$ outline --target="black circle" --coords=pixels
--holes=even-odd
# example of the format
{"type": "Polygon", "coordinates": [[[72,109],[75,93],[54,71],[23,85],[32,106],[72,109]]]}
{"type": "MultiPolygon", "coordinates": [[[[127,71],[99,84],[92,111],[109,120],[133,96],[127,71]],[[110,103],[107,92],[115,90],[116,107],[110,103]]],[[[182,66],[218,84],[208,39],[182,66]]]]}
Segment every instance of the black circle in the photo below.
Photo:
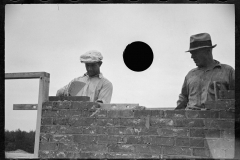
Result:
{"type": "Polygon", "coordinates": [[[133,71],[140,72],[145,70],[149,68],[153,61],[153,53],[151,47],[147,44],[143,42],[139,41],[135,41],[130,44],[127,45],[123,53],[123,59],[125,64],[129,69],[133,71]]]}

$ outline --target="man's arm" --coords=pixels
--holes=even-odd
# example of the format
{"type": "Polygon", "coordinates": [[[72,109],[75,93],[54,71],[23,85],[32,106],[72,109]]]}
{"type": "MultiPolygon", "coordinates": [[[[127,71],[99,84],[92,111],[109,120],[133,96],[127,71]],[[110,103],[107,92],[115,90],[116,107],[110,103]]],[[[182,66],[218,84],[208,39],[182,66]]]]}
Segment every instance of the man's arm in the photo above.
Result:
{"type": "Polygon", "coordinates": [[[74,83],[75,79],[73,79],[70,83],[61,88],[57,91],[56,96],[69,96],[69,89],[73,81],[74,83]]]}
{"type": "Polygon", "coordinates": [[[112,94],[113,90],[113,86],[111,82],[107,82],[109,83],[104,84],[102,88],[99,93],[98,98],[96,101],[102,103],[100,102],[105,103],[110,103],[111,101],[112,94]]]}
{"type": "Polygon", "coordinates": [[[188,101],[188,92],[187,88],[186,77],[185,78],[182,88],[181,92],[179,96],[179,98],[177,102],[177,108],[176,106],[175,110],[178,109],[185,109],[187,105],[188,101]]]}

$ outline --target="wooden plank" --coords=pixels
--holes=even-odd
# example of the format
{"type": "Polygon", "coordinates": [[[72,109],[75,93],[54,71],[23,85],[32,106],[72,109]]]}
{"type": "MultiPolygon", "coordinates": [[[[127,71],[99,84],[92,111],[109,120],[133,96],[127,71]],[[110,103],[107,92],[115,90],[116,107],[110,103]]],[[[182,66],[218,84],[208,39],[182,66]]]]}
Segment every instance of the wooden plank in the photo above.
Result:
{"type": "Polygon", "coordinates": [[[49,96],[49,101],[62,101],[66,100],[69,101],[90,101],[90,97],[86,96],[49,96]]]}
{"type": "Polygon", "coordinates": [[[38,104],[13,104],[13,110],[37,110],[38,106],[38,104]]]}
{"type": "Polygon", "coordinates": [[[5,79],[34,79],[42,77],[46,77],[50,78],[50,74],[46,72],[20,72],[18,73],[5,73],[5,79]]]}
{"type": "Polygon", "coordinates": [[[34,153],[34,158],[39,158],[39,152],[40,136],[40,132],[41,120],[42,110],[42,106],[43,102],[48,101],[49,91],[49,85],[50,81],[48,77],[42,77],[40,78],[39,89],[38,106],[37,116],[36,129],[35,136],[34,153]]]}

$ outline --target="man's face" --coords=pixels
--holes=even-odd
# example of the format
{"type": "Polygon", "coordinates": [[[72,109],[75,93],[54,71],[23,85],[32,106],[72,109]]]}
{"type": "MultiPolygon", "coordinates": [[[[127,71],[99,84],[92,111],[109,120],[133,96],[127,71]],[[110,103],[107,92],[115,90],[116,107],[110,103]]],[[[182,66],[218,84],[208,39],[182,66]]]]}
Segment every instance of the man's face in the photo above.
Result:
{"type": "Polygon", "coordinates": [[[85,63],[85,65],[87,72],[88,76],[90,76],[91,77],[96,75],[100,73],[100,69],[101,63],[99,62],[95,62],[97,63],[85,63]]]}
{"type": "Polygon", "coordinates": [[[201,67],[205,67],[206,65],[206,64],[208,57],[207,52],[210,50],[206,49],[200,49],[196,50],[189,52],[191,53],[191,57],[194,61],[196,65],[196,66],[201,67]]]}

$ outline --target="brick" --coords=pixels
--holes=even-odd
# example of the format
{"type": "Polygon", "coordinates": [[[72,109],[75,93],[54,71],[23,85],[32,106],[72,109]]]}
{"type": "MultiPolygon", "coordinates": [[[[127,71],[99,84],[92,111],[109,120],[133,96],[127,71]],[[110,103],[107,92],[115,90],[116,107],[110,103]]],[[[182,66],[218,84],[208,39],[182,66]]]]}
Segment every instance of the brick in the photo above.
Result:
{"type": "Polygon", "coordinates": [[[49,117],[42,117],[41,120],[41,125],[52,125],[53,123],[53,118],[49,117]]]}
{"type": "Polygon", "coordinates": [[[55,154],[55,158],[67,158],[68,154],[67,156],[67,152],[61,151],[56,151],[55,154]]]}
{"type": "Polygon", "coordinates": [[[219,90],[219,99],[235,99],[235,90],[219,90]]]}
{"type": "Polygon", "coordinates": [[[84,118],[76,117],[72,117],[70,118],[69,119],[68,125],[69,124],[71,126],[96,126],[97,124],[97,122],[95,118],[84,118]]]}
{"type": "Polygon", "coordinates": [[[91,102],[72,102],[72,106],[71,107],[72,109],[83,110],[91,110],[97,108],[98,104],[99,103],[91,102]]]}
{"type": "MultiPolygon", "coordinates": [[[[93,114],[97,111],[95,110],[82,110],[81,117],[86,117],[87,118],[88,117],[95,118],[97,113],[95,114],[93,114]]],[[[100,111],[100,110],[99,109],[99,111],[100,111]]]]}
{"type": "Polygon", "coordinates": [[[45,151],[39,150],[38,154],[39,152],[39,158],[45,158],[43,159],[50,158],[54,158],[55,156],[55,152],[53,151],[43,150],[45,151]]]}
{"type": "Polygon", "coordinates": [[[97,134],[97,127],[93,126],[92,127],[90,126],[84,126],[86,127],[82,127],[83,134],[97,134]]]}
{"type": "Polygon", "coordinates": [[[80,151],[85,152],[107,152],[108,150],[107,145],[103,144],[83,144],[85,145],[82,144],[80,145],[79,146],[80,151]]]}
{"type": "Polygon", "coordinates": [[[56,109],[71,109],[71,102],[69,101],[59,101],[57,102],[53,102],[53,108],[56,109]]]}
{"type": "Polygon", "coordinates": [[[40,143],[39,146],[39,150],[44,151],[57,150],[58,148],[57,143],[40,143]]]}
{"type": "Polygon", "coordinates": [[[134,110],[134,118],[140,118],[138,117],[142,118],[141,117],[151,116],[151,110],[134,110]]]}
{"type": "Polygon", "coordinates": [[[49,96],[49,101],[62,101],[66,100],[67,101],[90,101],[90,97],[86,96],[49,96]]]}
{"type": "Polygon", "coordinates": [[[220,119],[233,119],[234,121],[235,117],[235,112],[227,111],[220,111],[220,119]]]}
{"type": "Polygon", "coordinates": [[[204,147],[204,139],[202,138],[190,138],[190,146],[193,147],[204,147]]]}
{"type": "Polygon", "coordinates": [[[57,110],[42,110],[42,117],[54,117],[58,116],[59,111],[57,110]]]}
{"type": "Polygon", "coordinates": [[[67,143],[72,142],[73,142],[73,135],[60,135],[54,134],[52,138],[52,141],[55,142],[69,142],[67,143]]]}
{"type": "Polygon", "coordinates": [[[133,153],[120,153],[108,152],[110,153],[106,153],[106,158],[109,159],[116,159],[117,158],[122,159],[131,158],[135,158],[137,155],[133,153]]]}
{"type": "Polygon", "coordinates": [[[156,154],[138,154],[136,158],[139,159],[160,159],[160,156],[156,154]]]}
{"type": "Polygon", "coordinates": [[[170,147],[164,146],[163,149],[163,154],[170,155],[184,155],[191,156],[192,154],[192,152],[190,148],[186,147],[179,147],[173,146],[175,147],[170,147]]]}
{"type": "Polygon", "coordinates": [[[171,119],[166,119],[155,117],[151,117],[150,122],[150,126],[155,127],[169,126],[170,127],[174,126],[174,121],[171,119]]]}
{"type": "Polygon", "coordinates": [[[164,117],[167,118],[186,118],[185,114],[185,110],[167,110],[165,111],[164,112],[164,117]]]}
{"type": "Polygon", "coordinates": [[[40,126],[40,133],[46,133],[55,134],[57,131],[57,127],[55,126],[40,126]]]}
{"type": "Polygon", "coordinates": [[[193,151],[193,156],[206,157],[211,157],[211,151],[210,153],[209,149],[203,148],[194,148],[192,149],[193,151]]]}
{"type": "Polygon", "coordinates": [[[164,116],[164,111],[162,110],[151,110],[151,117],[159,118],[163,118],[164,116]]]}
{"type": "Polygon", "coordinates": [[[120,119],[116,118],[98,118],[100,119],[96,119],[96,122],[98,126],[119,126],[120,124],[120,119]]]}
{"type": "Polygon", "coordinates": [[[111,152],[124,152],[131,153],[135,152],[135,150],[134,145],[128,144],[112,144],[108,145],[108,151],[111,152]]]}
{"type": "Polygon", "coordinates": [[[193,110],[195,111],[190,110],[186,110],[186,117],[189,118],[219,118],[219,111],[212,111],[206,110],[208,111],[203,111],[193,110]]]}
{"type": "Polygon", "coordinates": [[[134,127],[134,132],[138,135],[158,135],[158,128],[154,127],[148,127],[150,128],[144,127],[134,127]]]}
{"type": "Polygon", "coordinates": [[[108,134],[108,127],[97,126],[96,129],[96,133],[99,134],[108,134]]]}
{"type": "Polygon", "coordinates": [[[175,138],[165,137],[155,136],[157,137],[152,139],[152,141],[153,139],[152,144],[161,145],[166,146],[164,145],[169,146],[173,146],[175,142],[174,139],[175,138]]]}
{"type": "Polygon", "coordinates": [[[97,114],[94,116],[97,118],[107,118],[108,116],[107,110],[100,109],[98,113],[97,111],[97,114]]]}
{"type": "Polygon", "coordinates": [[[100,159],[101,157],[101,159],[105,158],[105,153],[95,152],[77,152],[79,153],[74,153],[74,158],[77,159],[75,158],[80,159],[100,159]]]}
{"type": "Polygon", "coordinates": [[[76,143],[59,143],[58,146],[58,151],[69,151],[76,152],[80,151],[79,145],[76,143]]]}
{"type": "Polygon", "coordinates": [[[160,154],[161,152],[161,146],[155,145],[135,145],[135,151],[138,153],[149,153],[154,154],[152,153],[160,154]]]}
{"type": "Polygon", "coordinates": [[[217,139],[206,139],[205,144],[205,146],[211,149],[215,148],[216,149],[220,149],[224,150],[232,148],[233,150],[235,145],[235,140],[233,139],[223,139],[219,138],[217,139]]]}
{"type": "Polygon", "coordinates": [[[40,142],[51,142],[52,140],[52,135],[50,134],[40,134],[40,142]]]}
{"type": "Polygon", "coordinates": [[[220,138],[220,130],[214,129],[190,129],[190,137],[197,137],[212,138],[220,138]]]}
{"type": "Polygon", "coordinates": [[[69,118],[53,118],[53,123],[51,124],[56,125],[69,125],[69,118]]]}
{"type": "Polygon", "coordinates": [[[139,126],[137,127],[141,126],[139,127],[144,126],[146,125],[146,121],[145,118],[137,118],[139,119],[133,118],[123,118],[125,119],[120,119],[120,126],[137,126],[135,127],[139,126]]]}
{"type": "Polygon", "coordinates": [[[63,109],[65,110],[59,110],[58,113],[59,113],[58,116],[62,118],[66,118],[76,116],[82,116],[82,111],[80,110],[69,110],[63,109]]]}
{"type": "Polygon", "coordinates": [[[109,135],[98,135],[97,138],[97,144],[105,144],[120,143],[124,143],[122,137],[123,136],[109,135]]]}
{"type": "Polygon", "coordinates": [[[176,146],[185,146],[186,147],[190,146],[190,139],[188,138],[176,138],[176,146]]]}
{"type": "Polygon", "coordinates": [[[221,120],[209,119],[205,119],[205,127],[208,128],[224,129],[234,129],[235,127],[234,121],[232,120],[221,120]]]}
{"type": "Polygon", "coordinates": [[[57,130],[56,133],[61,134],[82,134],[83,132],[83,131],[82,127],[67,126],[57,126],[57,130]]]}
{"type": "Polygon", "coordinates": [[[222,100],[220,101],[209,101],[205,103],[205,108],[209,109],[222,110],[234,109],[235,107],[235,100],[222,100]]]}
{"type": "Polygon", "coordinates": [[[50,110],[54,107],[53,106],[52,102],[46,101],[47,102],[43,102],[42,105],[42,109],[45,110],[50,110]]]}
{"type": "Polygon", "coordinates": [[[229,129],[231,130],[221,130],[221,138],[232,139],[236,138],[235,137],[235,130],[229,129]]]}
{"type": "Polygon", "coordinates": [[[73,142],[76,143],[87,144],[85,143],[92,144],[96,143],[97,139],[97,136],[91,135],[73,135],[73,142]]]}
{"type": "Polygon", "coordinates": [[[111,118],[133,118],[134,114],[133,110],[108,110],[108,117],[111,118]]]}
{"type": "Polygon", "coordinates": [[[177,127],[204,127],[204,120],[202,119],[175,119],[174,122],[174,126],[177,127]]]}
{"type": "Polygon", "coordinates": [[[189,130],[186,128],[158,128],[157,131],[158,135],[161,136],[176,137],[174,136],[181,137],[189,137],[189,130]]]}
{"type": "Polygon", "coordinates": [[[124,135],[123,140],[126,144],[143,144],[144,142],[144,140],[142,136],[125,136],[124,135]]]}

